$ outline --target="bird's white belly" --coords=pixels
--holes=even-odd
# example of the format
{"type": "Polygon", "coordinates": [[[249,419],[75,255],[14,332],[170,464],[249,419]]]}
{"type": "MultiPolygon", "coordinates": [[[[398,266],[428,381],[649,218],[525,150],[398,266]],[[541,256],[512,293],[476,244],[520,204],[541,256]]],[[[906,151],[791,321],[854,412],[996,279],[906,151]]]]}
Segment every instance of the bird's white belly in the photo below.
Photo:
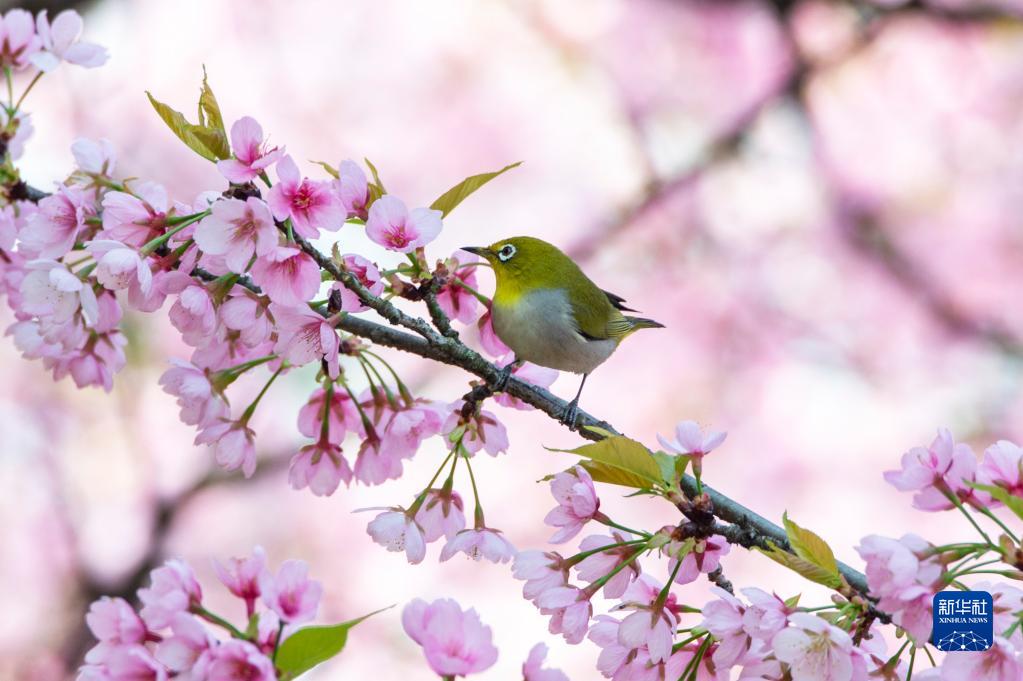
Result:
{"type": "Polygon", "coordinates": [[[512,349],[518,359],[559,370],[585,374],[590,372],[608,358],[617,346],[615,340],[588,340],[578,333],[573,315],[565,291],[557,289],[544,289],[526,294],[514,305],[502,306],[495,302],[493,309],[493,323],[495,331],[502,341],[512,349]]]}

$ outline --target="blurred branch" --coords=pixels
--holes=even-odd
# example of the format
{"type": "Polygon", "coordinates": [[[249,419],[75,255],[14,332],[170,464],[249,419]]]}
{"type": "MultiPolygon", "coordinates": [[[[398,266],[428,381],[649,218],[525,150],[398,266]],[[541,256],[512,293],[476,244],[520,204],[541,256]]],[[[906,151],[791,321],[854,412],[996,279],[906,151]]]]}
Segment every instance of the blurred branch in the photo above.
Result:
{"type": "Polygon", "coordinates": [[[85,623],[85,613],[92,602],[103,596],[118,597],[134,604],[137,600],[136,592],[145,585],[151,571],[160,566],[165,559],[165,545],[178,519],[203,492],[215,486],[225,486],[251,482],[281,472],[291,459],[290,454],[277,455],[263,459],[251,477],[245,479],[241,474],[215,471],[197,480],[191,485],[175,495],[157,502],[152,513],[152,527],[147,548],[124,576],[112,583],[97,577],[86,570],[79,569],[75,601],[81,613],[72,619],[77,625],[62,644],[62,657],[68,669],[74,669],[79,665],[85,654],[95,643],[94,637],[85,623]]]}

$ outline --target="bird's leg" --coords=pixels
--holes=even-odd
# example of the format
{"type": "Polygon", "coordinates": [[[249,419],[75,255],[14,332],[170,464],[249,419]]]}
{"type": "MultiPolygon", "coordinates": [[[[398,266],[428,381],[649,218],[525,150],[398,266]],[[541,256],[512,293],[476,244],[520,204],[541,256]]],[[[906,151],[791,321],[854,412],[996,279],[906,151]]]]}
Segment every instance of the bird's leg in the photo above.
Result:
{"type": "Polygon", "coordinates": [[[559,420],[562,424],[567,426],[572,430],[576,430],[576,421],[578,417],[578,403],[587,378],[589,374],[584,374],[576,395],[566,406],[559,420]]]}
{"type": "Polygon", "coordinates": [[[495,392],[502,392],[506,387],[509,379],[513,371],[522,365],[523,361],[516,358],[503,368],[498,378],[493,384],[492,389],[495,392]]]}

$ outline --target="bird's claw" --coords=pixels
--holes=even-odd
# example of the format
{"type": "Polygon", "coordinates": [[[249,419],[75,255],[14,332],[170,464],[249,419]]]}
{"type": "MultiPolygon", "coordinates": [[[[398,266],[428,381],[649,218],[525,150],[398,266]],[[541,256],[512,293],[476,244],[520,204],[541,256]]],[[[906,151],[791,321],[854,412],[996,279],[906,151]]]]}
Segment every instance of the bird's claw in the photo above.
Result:
{"type": "Polygon", "coordinates": [[[578,400],[574,400],[567,404],[558,421],[563,425],[567,426],[570,430],[574,431],[578,428],[576,422],[579,415],[578,400]]]}

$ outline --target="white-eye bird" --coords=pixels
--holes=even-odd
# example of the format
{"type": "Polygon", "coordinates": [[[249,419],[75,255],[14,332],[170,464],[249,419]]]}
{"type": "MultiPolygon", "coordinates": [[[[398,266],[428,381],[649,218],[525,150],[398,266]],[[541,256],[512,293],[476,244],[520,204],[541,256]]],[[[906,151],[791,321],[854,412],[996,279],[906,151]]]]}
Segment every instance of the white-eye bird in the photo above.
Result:
{"type": "Polygon", "coordinates": [[[501,389],[513,367],[524,361],[551,368],[584,375],[579,389],[560,419],[574,429],[579,398],[588,375],[613,353],[623,339],[640,329],[664,327],[656,321],[622,314],[636,311],[624,306],[624,299],[601,289],[586,276],[573,260],[552,244],[536,238],[520,236],[501,240],[488,247],[462,247],[466,251],[481,256],[492,266],[497,281],[492,307],[493,326],[497,336],[515,353],[515,362],[506,367],[504,378],[496,388],[501,389]]]}

